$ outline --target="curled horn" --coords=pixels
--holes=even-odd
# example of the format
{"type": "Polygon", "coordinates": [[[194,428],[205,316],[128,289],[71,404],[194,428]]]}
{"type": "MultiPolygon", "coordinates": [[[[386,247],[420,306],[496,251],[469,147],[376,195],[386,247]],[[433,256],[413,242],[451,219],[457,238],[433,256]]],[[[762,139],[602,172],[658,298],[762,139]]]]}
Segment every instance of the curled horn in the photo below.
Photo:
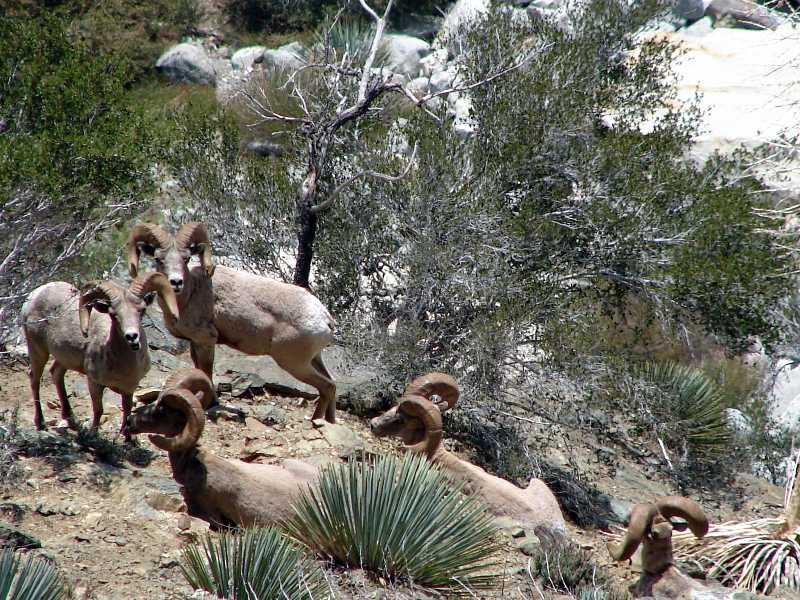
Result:
{"type": "Polygon", "coordinates": [[[148,435],[150,441],[159,448],[168,452],[180,452],[185,451],[195,446],[203,431],[205,422],[205,413],[197,397],[188,390],[176,389],[164,390],[157,401],[180,411],[186,416],[186,424],[181,432],[172,438],[159,435],[148,435]]]}
{"type": "Polygon", "coordinates": [[[692,533],[698,538],[701,538],[707,534],[709,527],[709,523],[707,518],[699,504],[690,499],[678,496],[668,496],[657,501],[656,505],[660,513],[668,520],[674,517],[679,517],[686,520],[692,533]]]}
{"type": "Polygon", "coordinates": [[[655,504],[649,503],[644,504],[638,504],[632,509],[629,524],[626,533],[622,541],[618,545],[608,544],[608,550],[614,560],[619,561],[627,560],[631,558],[642,541],[649,532],[654,518],[659,514],[659,509],[655,504]]]}
{"type": "Polygon", "coordinates": [[[165,275],[157,272],[149,272],[136,278],[129,284],[128,289],[131,293],[141,298],[152,291],[156,291],[164,301],[172,315],[177,317],[179,310],[177,303],[176,297],[165,275]]]}
{"type": "Polygon", "coordinates": [[[186,368],[177,370],[170,374],[163,384],[163,390],[174,388],[187,390],[194,394],[202,393],[201,403],[205,410],[216,401],[217,397],[211,381],[203,371],[193,368],[186,368]]]}
{"type": "Polygon", "coordinates": [[[169,247],[172,241],[172,237],[158,225],[150,223],[141,223],[134,226],[128,238],[128,259],[129,273],[131,277],[137,277],[138,265],[141,251],[138,244],[143,243],[162,249],[169,247]]]}
{"type": "Polygon", "coordinates": [[[425,440],[408,447],[412,451],[426,454],[429,459],[433,457],[441,445],[443,436],[441,411],[432,402],[423,397],[415,395],[405,396],[404,394],[398,406],[398,411],[412,417],[418,418],[423,422],[425,429],[425,440]]]}
{"type": "Polygon", "coordinates": [[[213,274],[215,269],[211,259],[211,245],[209,240],[208,233],[205,223],[199,222],[191,222],[183,225],[178,231],[175,236],[175,240],[176,246],[180,249],[189,249],[194,255],[199,253],[201,264],[210,278],[213,274]]]}
{"type": "Polygon", "coordinates": [[[82,289],[79,301],[79,314],[80,328],[84,337],[88,337],[88,331],[91,311],[93,302],[98,299],[104,299],[112,302],[116,300],[120,297],[120,292],[112,283],[105,281],[94,281],[86,284],[82,289]]]}
{"type": "Polygon", "coordinates": [[[452,409],[459,399],[459,388],[454,378],[446,374],[437,372],[433,372],[418,377],[408,384],[403,392],[403,396],[418,395],[430,400],[433,395],[439,395],[447,404],[446,408],[441,409],[444,411],[452,409]]]}

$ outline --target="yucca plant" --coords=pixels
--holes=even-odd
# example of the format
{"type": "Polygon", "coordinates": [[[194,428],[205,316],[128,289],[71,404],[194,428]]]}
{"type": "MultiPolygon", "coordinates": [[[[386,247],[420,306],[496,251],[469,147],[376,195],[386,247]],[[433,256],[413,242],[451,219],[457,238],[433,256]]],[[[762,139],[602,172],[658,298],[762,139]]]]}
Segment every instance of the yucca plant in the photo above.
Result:
{"type": "Polygon", "coordinates": [[[773,518],[766,518],[745,522],[729,522],[711,526],[705,538],[697,539],[689,532],[675,533],[672,538],[676,556],[695,559],[708,568],[708,574],[725,584],[756,593],[770,594],[781,586],[791,589],[800,589],[800,479],[798,475],[800,453],[796,453],[791,464],[784,499],[785,506],[783,515],[773,518]]]}
{"type": "Polygon", "coordinates": [[[51,563],[43,559],[30,555],[24,558],[17,555],[12,551],[7,549],[0,551],[0,600],[59,600],[65,597],[66,591],[63,582],[56,569],[51,563]]]}
{"type": "Polygon", "coordinates": [[[667,394],[669,405],[663,408],[659,417],[671,420],[663,425],[669,432],[685,441],[690,450],[710,458],[721,455],[730,448],[731,435],[721,401],[721,394],[715,383],[704,372],[673,362],[647,363],[641,369],[642,376],[667,394]]]}
{"type": "Polygon", "coordinates": [[[199,544],[191,544],[185,548],[180,566],[186,580],[195,589],[201,589],[229,600],[309,600],[329,597],[321,569],[312,559],[308,558],[302,550],[276,530],[268,529],[249,529],[242,532],[222,533],[217,542],[209,535],[199,544]]]}
{"type": "MultiPolygon", "coordinates": [[[[318,28],[314,34],[314,40],[313,47],[316,52],[322,52],[327,46],[337,54],[330,62],[336,63],[342,60],[345,53],[349,56],[349,63],[354,64],[363,64],[369,53],[375,32],[374,25],[362,19],[344,17],[331,24],[325,24],[318,28]]],[[[386,44],[382,43],[376,55],[373,67],[380,67],[386,63],[389,57],[389,53],[386,44]]]]}
{"type": "Polygon", "coordinates": [[[389,578],[403,578],[416,584],[445,591],[452,594],[467,594],[472,589],[486,589],[495,586],[498,576],[490,571],[498,564],[493,560],[500,548],[500,541],[492,518],[478,502],[465,496],[452,486],[444,473],[419,456],[407,454],[402,460],[394,457],[382,457],[372,464],[353,462],[346,465],[334,465],[323,470],[318,484],[300,496],[296,504],[296,514],[285,526],[290,535],[322,556],[341,564],[369,570],[389,578]]]}

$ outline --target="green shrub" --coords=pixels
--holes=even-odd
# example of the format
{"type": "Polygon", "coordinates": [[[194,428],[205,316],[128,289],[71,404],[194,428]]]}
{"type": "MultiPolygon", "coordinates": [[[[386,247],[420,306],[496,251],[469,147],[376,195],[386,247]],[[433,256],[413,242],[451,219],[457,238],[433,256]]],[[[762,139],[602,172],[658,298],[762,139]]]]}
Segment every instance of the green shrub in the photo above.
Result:
{"type": "Polygon", "coordinates": [[[443,472],[429,464],[424,457],[406,455],[402,460],[388,456],[379,458],[374,464],[352,463],[330,467],[323,471],[318,485],[302,495],[296,503],[296,514],[285,526],[291,536],[324,557],[352,567],[366,569],[390,578],[404,578],[416,584],[457,594],[466,594],[469,588],[491,588],[498,578],[488,570],[497,564],[492,559],[501,546],[492,518],[477,501],[463,496],[454,489],[443,472]]]}
{"type": "Polygon", "coordinates": [[[221,533],[217,542],[208,534],[201,545],[193,544],[186,547],[180,567],[186,580],[195,589],[201,589],[230,600],[311,600],[328,597],[324,578],[320,568],[314,561],[307,558],[301,550],[274,529],[249,529],[240,532],[221,533]]]}
{"type": "Polygon", "coordinates": [[[60,600],[66,596],[66,589],[56,569],[49,561],[30,555],[26,558],[19,556],[9,549],[0,550],[0,600],[60,600]]]}

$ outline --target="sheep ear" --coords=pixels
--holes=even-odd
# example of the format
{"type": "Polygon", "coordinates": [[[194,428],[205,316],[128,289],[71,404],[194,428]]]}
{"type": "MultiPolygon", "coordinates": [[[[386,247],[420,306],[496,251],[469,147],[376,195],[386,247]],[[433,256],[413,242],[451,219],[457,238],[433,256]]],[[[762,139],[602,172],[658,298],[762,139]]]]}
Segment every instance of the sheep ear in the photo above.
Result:
{"type": "Polygon", "coordinates": [[[149,306],[152,304],[156,296],[156,292],[155,291],[149,293],[145,295],[143,299],[146,305],[149,306]]]}

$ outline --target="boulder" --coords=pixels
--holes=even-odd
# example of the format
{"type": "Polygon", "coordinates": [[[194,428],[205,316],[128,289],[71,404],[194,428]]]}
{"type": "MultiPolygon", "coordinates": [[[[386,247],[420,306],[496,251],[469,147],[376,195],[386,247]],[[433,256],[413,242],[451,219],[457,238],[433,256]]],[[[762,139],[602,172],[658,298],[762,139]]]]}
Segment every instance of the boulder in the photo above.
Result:
{"type": "Polygon", "coordinates": [[[422,69],[421,60],[430,53],[431,47],[428,42],[408,35],[398,34],[389,34],[384,36],[383,41],[388,54],[386,68],[394,73],[414,78],[420,75],[422,69]]]}
{"type": "Polygon", "coordinates": [[[270,67],[273,69],[278,69],[291,71],[300,68],[305,64],[304,55],[304,47],[298,42],[293,42],[275,49],[268,49],[264,51],[260,59],[266,67],[270,67]]]}
{"type": "Polygon", "coordinates": [[[157,70],[168,78],[174,83],[191,83],[215,86],[217,74],[211,60],[203,47],[189,43],[181,43],[171,48],[159,57],[156,63],[157,70]]]}
{"type": "Polygon", "coordinates": [[[460,34],[464,32],[470,25],[474,21],[488,11],[490,6],[490,0],[458,0],[450,9],[445,17],[440,30],[434,42],[434,46],[441,47],[448,47],[454,54],[458,54],[458,45],[457,40],[460,34]]]}
{"type": "Polygon", "coordinates": [[[710,0],[676,0],[673,6],[672,11],[675,15],[683,19],[694,21],[700,19],[704,16],[706,9],[710,3],[710,0]]]}
{"type": "Polygon", "coordinates": [[[251,46],[242,48],[235,52],[231,58],[231,62],[232,66],[235,71],[246,71],[252,68],[255,61],[262,58],[267,48],[263,46],[251,46]]]}

